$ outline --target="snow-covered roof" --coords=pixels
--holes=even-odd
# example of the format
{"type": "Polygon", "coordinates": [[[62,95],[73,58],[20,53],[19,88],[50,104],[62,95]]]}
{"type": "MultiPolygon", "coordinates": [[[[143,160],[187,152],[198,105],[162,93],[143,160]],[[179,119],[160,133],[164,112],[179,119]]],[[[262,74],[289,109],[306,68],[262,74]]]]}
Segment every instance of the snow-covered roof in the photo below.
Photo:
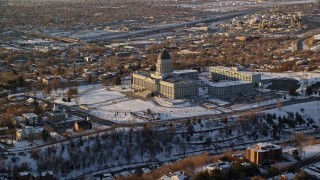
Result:
{"type": "Polygon", "coordinates": [[[32,40],[22,41],[18,42],[21,44],[45,44],[52,43],[50,41],[39,39],[34,39],[32,40]]]}
{"type": "Polygon", "coordinates": [[[187,69],[185,70],[174,70],[173,73],[176,74],[182,74],[186,73],[199,72],[196,70],[191,69],[187,69]]]}
{"type": "Polygon", "coordinates": [[[21,116],[15,116],[14,119],[19,122],[24,122],[24,118],[21,116]]]}
{"type": "Polygon", "coordinates": [[[33,113],[23,113],[22,115],[28,118],[28,119],[33,118],[38,118],[38,115],[37,115],[33,113]]]}
{"type": "Polygon", "coordinates": [[[215,162],[217,163],[212,163],[207,165],[202,168],[205,170],[212,170],[216,169],[223,170],[229,169],[231,167],[231,163],[227,162],[215,162]]]}
{"type": "Polygon", "coordinates": [[[251,84],[251,82],[243,81],[221,81],[216,83],[212,82],[207,82],[208,85],[214,87],[224,87],[233,86],[247,84],[251,84]]]}
{"type": "Polygon", "coordinates": [[[41,174],[42,178],[44,176],[50,175],[48,176],[53,176],[53,171],[44,171],[46,172],[42,172],[41,174]]]}
{"type": "Polygon", "coordinates": [[[254,145],[248,148],[250,149],[254,149],[254,150],[263,152],[264,151],[274,150],[281,149],[281,146],[270,143],[258,143],[254,145]]]}
{"type": "Polygon", "coordinates": [[[25,176],[29,175],[29,172],[25,171],[17,173],[20,175],[18,176],[25,176]]]}
{"type": "Polygon", "coordinates": [[[44,128],[42,127],[34,127],[26,126],[25,128],[21,130],[22,129],[17,129],[18,132],[20,132],[25,136],[29,135],[31,133],[40,133],[42,132],[44,128]]]}
{"type": "Polygon", "coordinates": [[[185,175],[184,172],[180,171],[178,171],[171,173],[172,172],[168,173],[170,174],[164,175],[159,179],[164,180],[173,180],[171,179],[179,180],[183,180],[187,178],[188,176],[185,175]]]}

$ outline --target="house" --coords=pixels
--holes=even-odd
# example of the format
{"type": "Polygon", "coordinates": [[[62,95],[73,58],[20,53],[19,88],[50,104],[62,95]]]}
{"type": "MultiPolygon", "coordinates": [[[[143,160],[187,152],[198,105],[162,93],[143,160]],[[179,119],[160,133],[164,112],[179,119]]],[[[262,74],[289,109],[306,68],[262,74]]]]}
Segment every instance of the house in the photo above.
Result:
{"type": "Polygon", "coordinates": [[[30,172],[24,171],[22,172],[18,172],[17,177],[18,180],[29,180],[36,179],[40,179],[40,178],[39,174],[35,172],[30,172]]]}
{"type": "Polygon", "coordinates": [[[20,93],[16,94],[11,94],[6,97],[11,101],[21,101],[26,100],[26,98],[24,94],[25,93],[20,93]]]}
{"type": "Polygon", "coordinates": [[[22,114],[22,116],[25,120],[27,122],[26,124],[34,125],[38,122],[39,118],[38,115],[37,115],[33,113],[26,113],[22,114]]]}
{"type": "Polygon", "coordinates": [[[42,172],[41,175],[41,179],[46,180],[54,180],[58,179],[54,177],[53,171],[45,171],[47,172],[42,172]]]}
{"type": "Polygon", "coordinates": [[[105,173],[101,175],[100,178],[100,179],[107,180],[111,180],[112,179],[112,175],[109,173],[105,173]]]}
{"type": "Polygon", "coordinates": [[[26,171],[22,172],[18,172],[17,177],[18,180],[29,180],[30,176],[31,176],[30,172],[24,172],[26,171]]]}
{"type": "Polygon", "coordinates": [[[228,162],[217,162],[215,163],[214,163],[207,165],[203,167],[203,170],[206,171],[206,170],[209,171],[209,172],[217,169],[221,171],[221,172],[225,172],[231,170],[232,168],[232,164],[228,162]]]}
{"type": "Polygon", "coordinates": [[[51,171],[42,172],[40,175],[38,172],[30,172],[24,171],[22,172],[18,172],[17,177],[18,180],[30,180],[34,179],[38,180],[42,179],[43,180],[55,180],[58,178],[55,178],[53,172],[51,171]]]}
{"type": "Polygon", "coordinates": [[[177,171],[172,173],[170,172],[169,174],[165,175],[164,175],[158,180],[188,180],[192,178],[186,175],[185,174],[183,171],[177,171]]]}
{"type": "Polygon", "coordinates": [[[98,56],[86,56],[88,57],[84,57],[84,61],[88,63],[98,62],[99,61],[98,56]]]}
{"type": "Polygon", "coordinates": [[[53,76],[49,76],[44,78],[43,77],[42,82],[47,85],[49,84],[53,84],[51,83],[55,82],[59,84],[61,83],[61,79],[62,78],[53,76]]]}
{"type": "Polygon", "coordinates": [[[56,122],[65,121],[66,119],[66,113],[60,110],[56,104],[54,104],[54,106],[52,110],[53,111],[48,112],[48,120],[53,121],[51,122],[56,122]]]}
{"type": "Polygon", "coordinates": [[[92,124],[90,120],[89,119],[88,117],[87,120],[80,121],[76,121],[74,124],[74,126],[73,130],[76,132],[84,131],[90,129],[92,129],[92,124]]]}
{"type": "Polygon", "coordinates": [[[15,133],[16,138],[15,136],[16,141],[19,141],[23,139],[29,139],[31,137],[33,139],[37,139],[41,138],[43,129],[45,128],[41,127],[31,127],[27,126],[26,128],[20,129],[16,129],[16,135],[15,133]]]}

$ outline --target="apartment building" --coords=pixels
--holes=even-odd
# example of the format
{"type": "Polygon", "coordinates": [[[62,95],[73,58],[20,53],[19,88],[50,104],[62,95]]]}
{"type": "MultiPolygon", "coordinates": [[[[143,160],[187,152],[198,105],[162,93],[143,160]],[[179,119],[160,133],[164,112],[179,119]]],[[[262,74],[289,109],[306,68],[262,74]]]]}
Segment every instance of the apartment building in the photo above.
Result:
{"type": "Polygon", "coordinates": [[[273,160],[281,160],[282,156],[282,147],[274,144],[268,143],[260,143],[256,144],[247,148],[246,151],[246,157],[249,161],[254,163],[256,164],[260,164],[267,163],[273,160]]]}

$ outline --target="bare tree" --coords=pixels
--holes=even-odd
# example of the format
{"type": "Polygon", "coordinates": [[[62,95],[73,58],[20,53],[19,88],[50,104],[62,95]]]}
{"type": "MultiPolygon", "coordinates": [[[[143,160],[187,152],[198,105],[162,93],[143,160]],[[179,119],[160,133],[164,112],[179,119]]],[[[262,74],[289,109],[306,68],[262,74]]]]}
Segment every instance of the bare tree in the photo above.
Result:
{"type": "Polygon", "coordinates": [[[42,92],[47,95],[47,96],[51,94],[52,88],[53,87],[49,84],[47,85],[43,88],[42,92]]]}
{"type": "Polygon", "coordinates": [[[299,152],[299,154],[303,155],[302,154],[304,150],[304,146],[303,142],[305,138],[305,134],[301,133],[296,133],[295,136],[296,142],[296,146],[299,152]]]}
{"type": "Polygon", "coordinates": [[[51,84],[52,88],[55,92],[56,93],[61,84],[60,80],[54,79],[56,80],[53,80],[51,84]]]}
{"type": "Polygon", "coordinates": [[[281,110],[282,104],[280,101],[279,97],[277,100],[277,105],[275,106],[279,109],[277,110],[281,110]]]}

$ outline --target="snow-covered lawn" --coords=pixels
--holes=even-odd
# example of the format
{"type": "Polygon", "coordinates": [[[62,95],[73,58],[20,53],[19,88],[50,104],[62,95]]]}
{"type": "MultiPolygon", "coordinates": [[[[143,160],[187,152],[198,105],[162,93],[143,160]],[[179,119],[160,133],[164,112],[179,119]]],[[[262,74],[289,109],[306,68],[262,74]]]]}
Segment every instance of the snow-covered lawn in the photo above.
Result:
{"type": "MultiPolygon", "coordinates": [[[[320,155],[320,144],[316,144],[316,145],[305,146],[303,149],[303,153],[301,155],[301,159],[307,159],[317,155],[320,155]]],[[[293,152],[296,148],[292,147],[287,148],[283,149],[283,152],[286,153],[292,154],[293,152]]]]}
{"type": "MultiPolygon", "coordinates": [[[[276,104],[278,100],[278,99],[272,99],[270,100],[262,101],[258,103],[256,102],[257,103],[245,104],[246,103],[240,104],[236,104],[231,106],[230,109],[235,110],[247,110],[255,108],[264,106],[269,105],[276,104]]],[[[282,99],[279,99],[280,102],[286,101],[289,99],[285,100],[281,98],[282,99]]]]}
{"type": "Polygon", "coordinates": [[[282,116],[287,115],[287,112],[291,112],[295,114],[297,112],[302,115],[303,118],[311,118],[317,123],[319,123],[320,110],[320,106],[318,101],[312,101],[314,102],[301,103],[288,106],[281,107],[281,109],[280,110],[276,108],[277,109],[272,109],[265,112],[268,113],[272,114],[274,113],[278,116],[282,116]]]}
{"type": "MultiPolygon", "coordinates": [[[[317,145],[313,145],[307,146],[303,148],[303,152],[301,156],[301,159],[309,159],[320,155],[320,144],[315,144],[317,145]]],[[[320,170],[319,172],[320,167],[320,163],[314,163],[316,164],[312,164],[306,167],[302,168],[303,170],[304,171],[310,175],[312,175],[312,176],[320,179],[320,170]]],[[[295,148],[286,148],[288,149],[284,149],[283,152],[286,152],[292,154],[292,153],[295,148]]]]}
{"type": "Polygon", "coordinates": [[[173,107],[175,108],[159,106],[155,104],[151,101],[145,101],[137,99],[132,99],[134,100],[129,100],[109,105],[108,105],[93,109],[91,112],[96,115],[116,122],[141,122],[141,119],[137,118],[133,118],[130,112],[145,112],[149,109],[154,113],[159,113],[161,120],[165,120],[177,118],[187,117],[200,115],[213,114],[218,114],[222,112],[215,110],[209,110],[199,106],[183,107],[173,107]],[[114,114],[118,111],[118,115],[114,114]]]}
{"type": "Polygon", "coordinates": [[[103,88],[101,89],[95,90],[91,92],[85,94],[81,96],[79,101],[81,105],[82,104],[86,104],[90,105],[91,104],[100,103],[106,101],[117,101],[115,100],[122,98],[123,98],[127,97],[119,92],[115,91],[108,91],[103,88]]]}
{"type": "Polygon", "coordinates": [[[302,159],[306,159],[312,157],[316,155],[319,155],[320,153],[320,144],[316,144],[318,145],[306,146],[304,149],[304,153],[302,155],[302,159]]]}
{"type": "Polygon", "coordinates": [[[19,141],[17,141],[13,140],[13,145],[12,149],[10,146],[8,149],[10,151],[22,150],[28,148],[35,146],[37,145],[31,143],[31,142],[25,140],[19,141]]]}
{"type": "Polygon", "coordinates": [[[187,117],[194,116],[214,114],[219,114],[223,111],[230,111],[226,109],[219,110],[215,109],[209,110],[205,108],[198,106],[192,106],[190,102],[183,102],[177,105],[170,106],[163,101],[156,97],[156,101],[162,106],[156,105],[152,100],[145,101],[138,99],[133,99],[128,97],[120,92],[119,93],[117,88],[112,88],[112,90],[107,90],[104,88],[100,88],[81,95],[79,99],[80,104],[86,104],[91,110],[90,112],[95,115],[118,123],[130,123],[145,122],[146,120],[132,116],[131,112],[135,113],[140,112],[146,112],[148,108],[154,113],[160,114],[161,120],[166,120],[170,119],[187,117]]]}
{"type": "Polygon", "coordinates": [[[262,80],[266,79],[283,78],[293,78],[299,81],[308,79],[308,82],[311,83],[316,81],[320,81],[320,73],[318,72],[284,72],[280,73],[268,72],[259,72],[262,73],[262,77],[261,75],[262,80]]]}

